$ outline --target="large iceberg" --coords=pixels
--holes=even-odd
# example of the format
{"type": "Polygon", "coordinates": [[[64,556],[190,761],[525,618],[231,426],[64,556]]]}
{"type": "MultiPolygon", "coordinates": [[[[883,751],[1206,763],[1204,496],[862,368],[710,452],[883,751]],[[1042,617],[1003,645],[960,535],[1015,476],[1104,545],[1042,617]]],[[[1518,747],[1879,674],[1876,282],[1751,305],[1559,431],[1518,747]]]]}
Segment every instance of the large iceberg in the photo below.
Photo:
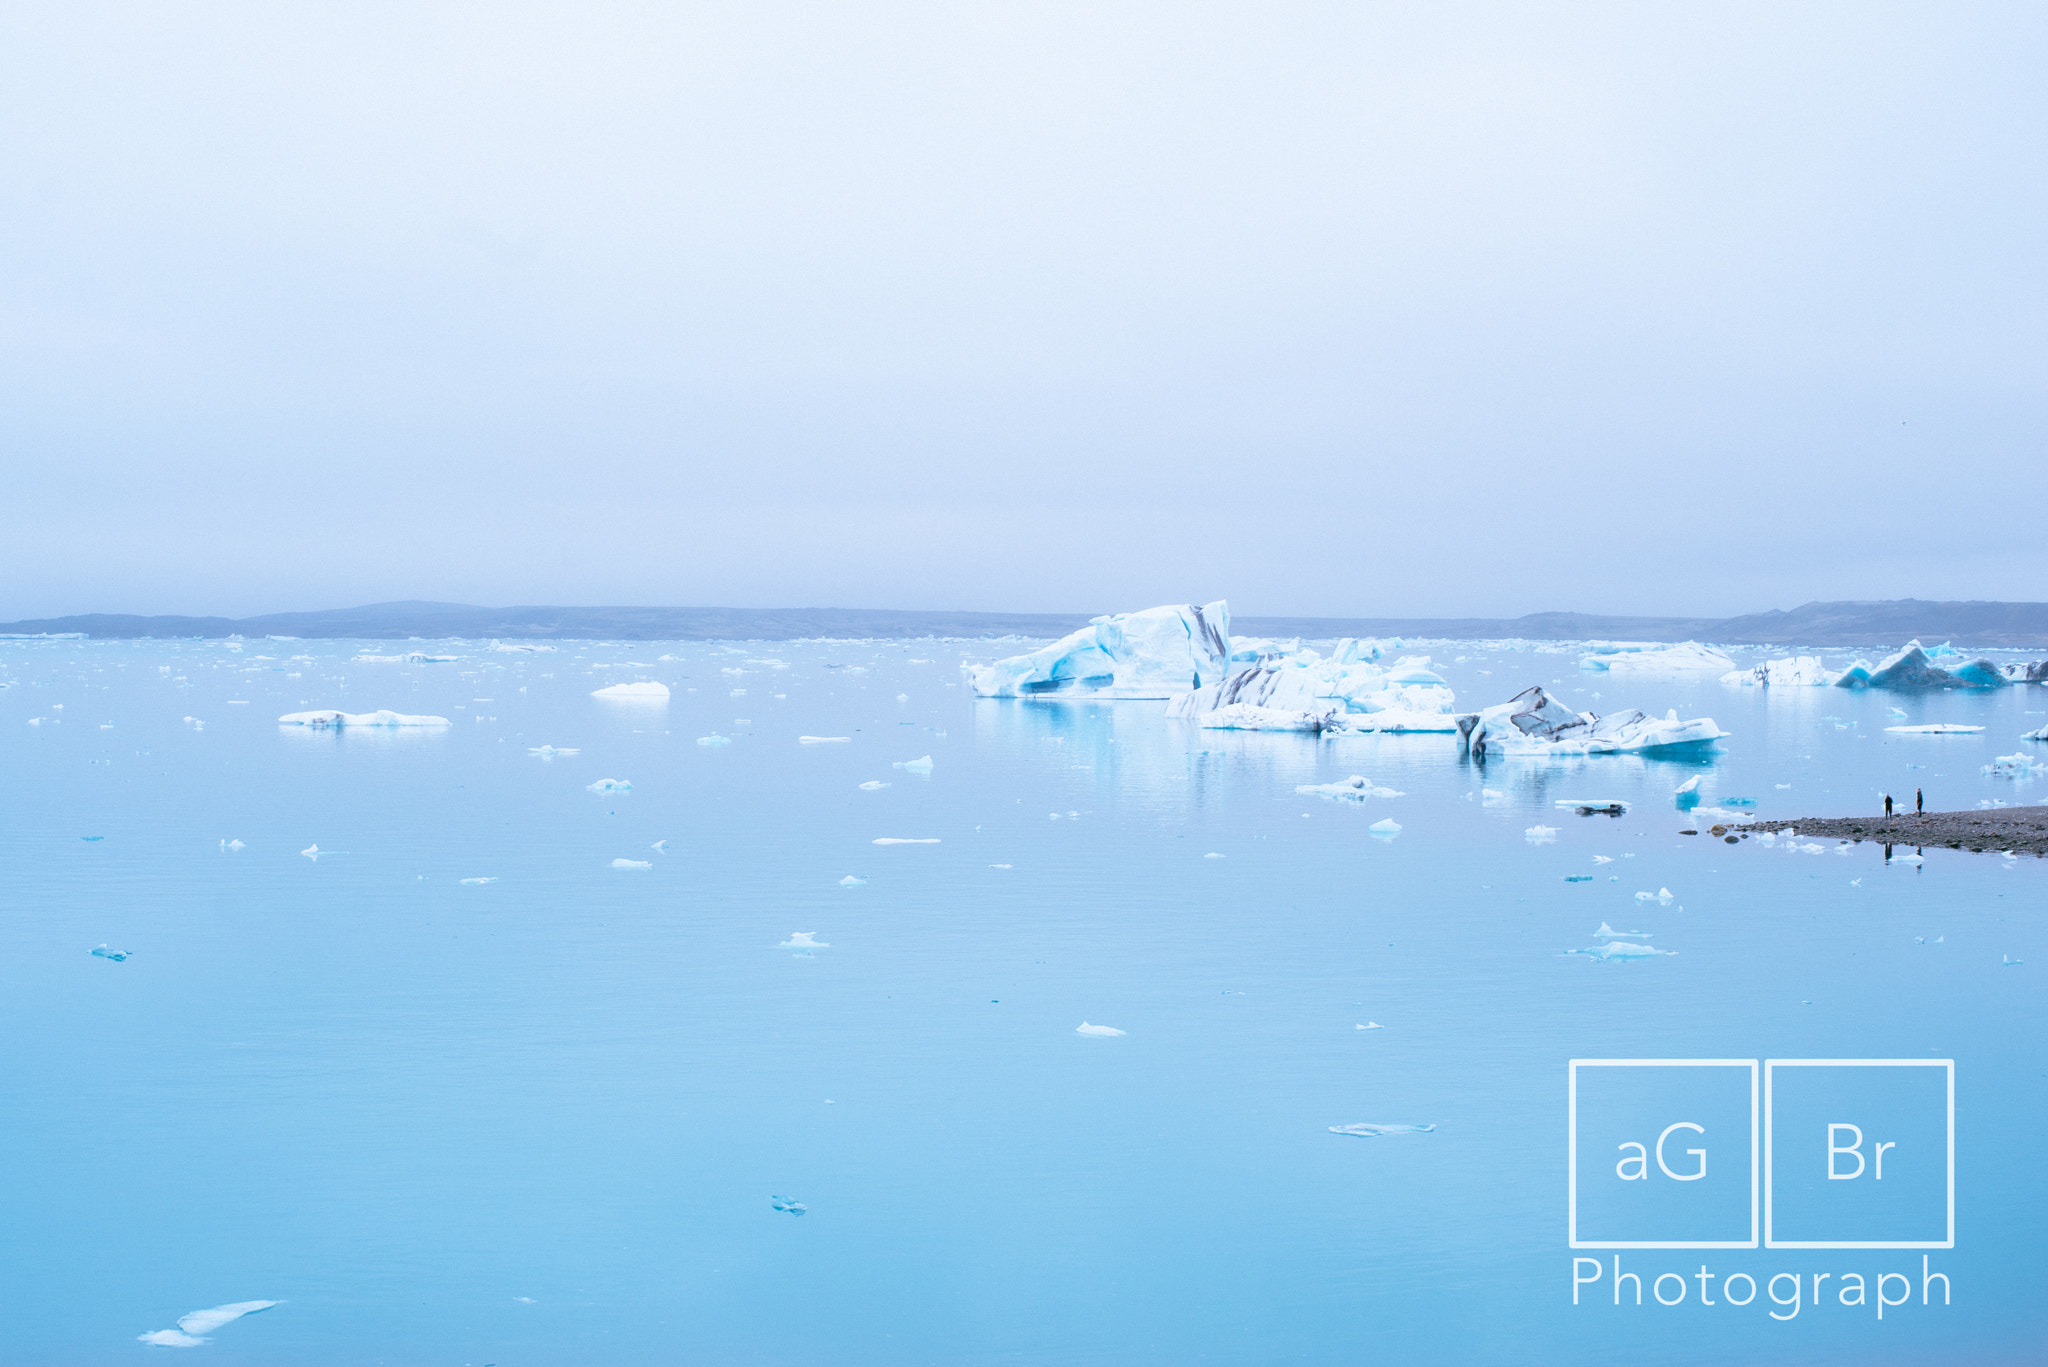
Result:
{"type": "Polygon", "coordinates": [[[450,725],[448,719],[438,716],[402,714],[387,710],[361,714],[351,714],[336,710],[320,710],[286,714],[277,719],[281,725],[295,725],[319,728],[368,727],[445,727],[450,725]]]}
{"type": "Polygon", "coordinates": [[[2018,662],[2006,664],[2000,668],[2003,676],[2009,683],[2048,683],[2048,660],[2033,662],[2018,662]]]}
{"type": "Polygon", "coordinates": [[[1227,672],[1230,656],[1228,603],[1221,600],[1203,606],[1173,605],[1095,618],[1088,626],[1034,652],[967,669],[974,694],[984,697],[1074,696],[1110,699],[1167,699],[1218,680],[1227,672]]]}
{"type": "Polygon", "coordinates": [[[1827,686],[1837,681],[1835,673],[1828,670],[1820,656],[1796,656],[1770,660],[1748,669],[1740,669],[1724,674],[1719,681],[1724,684],[1743,686],[1827,686]]]}
{"type": "Polygon", "coordinates": [[[1348,638],[1338,641],[1327,656],[1313,649],[1294,648],[1277,655],[1258,654],[1249,663],[1237,663],[1242,652],[1233,651],[1234,668],[1225,677],[1175,697],[1167,714],[1211,728],[1316,731],[1454,731],[1454,693],[1425,657],[1406,657],[1389,665],[1379,665],[1379,643],[1348,638]]]}
{"type": "Polygon", "coordinates": [[[1627,673],[1725,671],[1733,669],[1734,661],[1718,649],[1693,641],[1674,644],[1596,641],[1589,643],[1589,653],[1581,658],[1580,667],[1583,671],[1627,673]]]}
{"type": "MultiPolygon", "coordinates": [[[[1873,667],[1867,660],[1859,660],[1837,676],[1833,682],[1838,687],[1902,690],[1956,687],[1983,688],[2004,686],[2008,681],[2005,671],[1988,658],[1980,658],[1953,665],[1935,665],[1929,653],[1917,639],[1873,667]]],[[[1961,658],[1950,647],[1942,658],[1961,658]]]]}
{"type": "Polygon", "coordinates": [[[1532,686],[1507,703],[1456,719],[1463,743],[1473,757],[1535,756],[1540,757],[1621,753],[1690,753],[1710,749],[1726,735],[1710,718],[1681,721],[1674,710],[1660,720],[1635,709],[1604,715],[1580,713],[1546,694],[1540,686],[1532,686]]]}

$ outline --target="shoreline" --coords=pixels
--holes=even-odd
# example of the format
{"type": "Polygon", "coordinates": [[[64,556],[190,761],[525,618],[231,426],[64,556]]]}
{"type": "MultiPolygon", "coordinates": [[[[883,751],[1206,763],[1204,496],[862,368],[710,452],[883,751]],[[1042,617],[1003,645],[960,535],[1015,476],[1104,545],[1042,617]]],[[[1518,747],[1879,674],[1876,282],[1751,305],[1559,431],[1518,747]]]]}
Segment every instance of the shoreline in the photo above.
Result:
{"type": "Polygon", "coordinates": [[[1796,829],[1802,836],[1833,837],[1859,842],[1868,840],[1887,844],[1956,849],[1972,852],[2013,852],[2048,857],[2048,806],[1896,814],[1887,821],[1883,816],[1754,821],[1728,826],[1731,832],[1748,833],[1796,829]]]}

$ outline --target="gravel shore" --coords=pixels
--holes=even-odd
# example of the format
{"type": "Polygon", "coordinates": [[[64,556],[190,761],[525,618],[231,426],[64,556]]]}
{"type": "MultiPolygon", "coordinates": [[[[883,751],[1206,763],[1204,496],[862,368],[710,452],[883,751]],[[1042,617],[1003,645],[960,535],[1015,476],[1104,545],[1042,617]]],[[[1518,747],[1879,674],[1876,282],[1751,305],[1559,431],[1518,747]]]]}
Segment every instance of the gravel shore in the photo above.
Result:
{"type": "Polygon", "coordinates": [[[1891,817],[1817,818],[1750,822],[1730,827],[1735,832],[1776,831],[1795,827],[1801,836],[1824,837],[1925,847],[1941,847],[1979,852],[2007,851],[2048,857],[2048,805],[1916,814],[1906,813],[1891,817]]]}

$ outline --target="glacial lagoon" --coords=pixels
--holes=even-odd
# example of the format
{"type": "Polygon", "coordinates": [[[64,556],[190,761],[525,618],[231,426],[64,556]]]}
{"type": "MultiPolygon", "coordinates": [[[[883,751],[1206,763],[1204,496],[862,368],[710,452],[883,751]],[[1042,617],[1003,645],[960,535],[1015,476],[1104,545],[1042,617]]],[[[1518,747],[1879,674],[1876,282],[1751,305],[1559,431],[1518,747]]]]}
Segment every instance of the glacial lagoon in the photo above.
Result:
{"type": "Polygon", "coordinates": [[[212,1364],[1335,1363],[1406,1355],[1459,1363],[2019,1360],[2037,1350],[2043,1257],[2044,866],[1987,854],[1697,836],[1672,794],[1695,777],[1703,807],[1775,818],[1875,810],[1881,792],[1945,809],[2048,799],[2048,781],[1987,768],[2048,719],[2048,687],[1896,693],[1723,685],[1711,674],[1586,673],[1576,646],[1409,642],[1475,711],[1537,683],[1575,708],[1713,717],[1730,736],[1711,757],[1461,761],[1455,736],[1218,732],[1167,719],[1165,703],[972,698],[960,667],[1024,648],[977,642],[574,643],[526,654],[473,642],[99,642],[0,642],[0,924],[5,1034],[0,1241],[15,1301],[11,1360],[92,1364],[174,1353],[212,1364]],[[1567,1242],[1570,1059],[1954,1059],[1953,1248],[1574,1250],[1567,1242]],[[280,716],[319,709],[447,718],[446,727],[280,727],[280,716]],[[1912,1276],[1883,1317],[1836,1294],[1849,1274],[1912,1276]],[[1814,1293],[1733,1305],[1719,1288],[1788,1274],[1814,1293]],[[201,1347],[144,1346],[195,1309],[264,1310],[197,1321],[201,1347]],[[1615,1257],[1653,1293],[1616,1307],[1605,1277],[1615,1257]],[[638,680],[668,685],[666,700],[591,694],[638,680]],[[1581,815],[1558,800],[1626,802],[1623,816],[1581,815]],[[1980,724],[1972,734],[1891,733],[1886,727],[1980,724]],[[1360,776],[1364,794],[1296,792],[1360,776]]]}

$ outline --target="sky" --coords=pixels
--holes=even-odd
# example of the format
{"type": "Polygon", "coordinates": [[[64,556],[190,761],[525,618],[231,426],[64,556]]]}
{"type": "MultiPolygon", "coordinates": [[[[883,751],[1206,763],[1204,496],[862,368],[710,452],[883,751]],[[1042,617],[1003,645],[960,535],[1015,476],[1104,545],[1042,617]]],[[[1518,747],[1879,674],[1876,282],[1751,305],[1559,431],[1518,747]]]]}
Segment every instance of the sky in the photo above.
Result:
{"type": "Polygon", "coordinates": [[[1073,3],[106,4],[0,6],[0,619],[93,611],[246,614],[412,598],[488,603],[822,606],[1094,612],[1227,597],[1238,615],[1510,615],[1541,610],[1721,616],[1832,598],[2048,599],[2048,310],[2048,9],[2012,4],[1073,3]]]}

